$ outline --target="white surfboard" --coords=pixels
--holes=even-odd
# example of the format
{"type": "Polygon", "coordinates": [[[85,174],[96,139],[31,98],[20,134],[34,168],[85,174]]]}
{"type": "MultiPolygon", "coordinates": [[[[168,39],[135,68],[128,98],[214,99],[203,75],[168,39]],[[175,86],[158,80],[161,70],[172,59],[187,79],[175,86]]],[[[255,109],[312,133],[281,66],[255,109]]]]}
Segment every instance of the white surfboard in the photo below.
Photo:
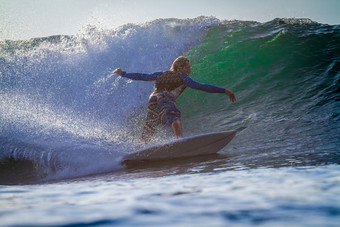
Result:
{"type": "Polygon", "coordinates": [[[128,155],[124,157],[123,163],[139,161],[164,160],[196,156],[212,154],[216,153],[228,144],[232,140],[236,133],[236,131],[231,131],[227,132],[220,132],[205,134],[194,136],[182,138],[170,142],[166,144],[156,145],[142,149],[134,153],[128,155]]]}

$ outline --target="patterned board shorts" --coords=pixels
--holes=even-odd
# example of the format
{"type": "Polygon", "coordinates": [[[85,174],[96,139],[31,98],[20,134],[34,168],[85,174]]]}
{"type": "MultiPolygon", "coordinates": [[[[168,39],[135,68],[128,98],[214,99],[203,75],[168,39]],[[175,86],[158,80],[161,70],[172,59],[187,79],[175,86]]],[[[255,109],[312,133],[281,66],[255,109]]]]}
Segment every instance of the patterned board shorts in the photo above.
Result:
{"type": "Polygon", "coordinates": [[[168,93],[166,92],[161,92],[151,96],[148,103],[147,112],[147,118],[145,124],[143,133],[143,137],[147,137],[149,135],[151,136],[154,132],[156,127],[161,124],[163,125],[170,126],[173,121],[177,119],[180,119],[181,115],[181,114],[176,105],[175,98],[168,93]]]}

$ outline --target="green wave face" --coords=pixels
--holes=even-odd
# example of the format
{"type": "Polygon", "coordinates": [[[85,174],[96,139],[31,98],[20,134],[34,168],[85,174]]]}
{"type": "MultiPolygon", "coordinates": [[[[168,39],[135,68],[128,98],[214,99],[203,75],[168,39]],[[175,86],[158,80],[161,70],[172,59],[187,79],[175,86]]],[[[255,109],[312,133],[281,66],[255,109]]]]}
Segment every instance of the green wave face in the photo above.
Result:
{"type": "MultiPolygon", "coordinates": [[[[300,101],[313,102],[312,98],[322,89],[329,88],[327,94],[320,94],[323,99],[332,99],[332,95],[335,91],[332,86],[334,78],[338,75],[336,70],[339,66],[339,46],[335,41],[339,34],[339,29],[328,26],[311,23],[306,24],[298,22],[291,24],[278,20],[265,24],[242,24],[231,30],[229,24],[219,26],[210,29],[202,43],[189,51],[187,55],[191,59],[192,69],[192,77],[198,81],[224,87],[233,91],[238,99],[235,105],[239,107],[245,105],[259,107],[269,103],[279,105],[300,101]]],[[[224,101],[222,97],[194,91],[188,91],[179,101],[183,107],[190,106],[190,110],[194,101],[203,102],[212,108],[216,105],[224,105],[219,101],[224,101]]]]}
{"type": "MultiPolygon", "coordinates": [[[[237,100],[234,104],[230,103],[227,96],[219,94],[211,94],[189,89],[179,98],[178,102],[183,114],[184,125],[187,130],[207,131],[216,130],[225,130],[245,127],[253,132],[239,142],[247,143],[247,139],[252,138],[259,143],[277,140],[281,141],[274,146],[280,146],[290,141],[295,146],[299,145],[308,147],[309,140],[317,140],[332,141],[334,146],[339,143],[339,106],[340,50],[339,40],[340,32],[339,26],[322,25],[308,21],[300,20],[287,21],[283,20],[275,20],[264,24],[249,23],[225,24],[209,29],[202,43],[196,46],[187,53],[192,65],[191,77],[200,82],[224,87],[234,92],[237,100]]],[[[322,141],[317,146],[322,146],[322,141]]]]}

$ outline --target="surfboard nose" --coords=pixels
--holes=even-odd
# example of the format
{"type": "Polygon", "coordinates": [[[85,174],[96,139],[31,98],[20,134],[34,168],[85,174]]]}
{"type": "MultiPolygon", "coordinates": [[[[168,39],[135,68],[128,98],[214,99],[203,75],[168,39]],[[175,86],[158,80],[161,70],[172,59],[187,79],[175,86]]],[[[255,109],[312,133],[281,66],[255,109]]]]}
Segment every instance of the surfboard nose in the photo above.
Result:
{"type": "Polygon", "coordinates": [[[205,135],[208,137],[206,138],[211,137],[215,140],[221,140],[225,139],[232,140],[235,136],[237,132],[238,131],[223,131],[225,132],[220,132],[212,133],[205,135]]]}
{"type": "Polygon", "coordinates": [[[223,133],[225,136],[229,138],[229,136],[232,140],[233,136],[234,138],[237,133],[237,131],[228,131],[227,133],[227,131],[223,133]]]}

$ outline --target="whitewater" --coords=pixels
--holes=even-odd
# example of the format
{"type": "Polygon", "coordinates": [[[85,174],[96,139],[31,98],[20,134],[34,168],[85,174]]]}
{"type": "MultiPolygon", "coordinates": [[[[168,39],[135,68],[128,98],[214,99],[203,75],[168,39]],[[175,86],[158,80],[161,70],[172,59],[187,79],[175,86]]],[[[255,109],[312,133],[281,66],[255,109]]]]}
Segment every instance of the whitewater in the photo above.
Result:
{"type": "MultiPolygon", "coordinates": [[[[0,222],[5,226],[206,226],[246,225],[283,226],[335,226],[340,220],[340,126],[339,122],[340,104],[340,26],[323,24],[306,19],[277,19],[264,23],[249,21],[222,21],[214,17],[199,17],[192,19],[160,19],[142,24],[127,24],[117,28],[105,29],[90,25],[74,36],[61,35],[17,41],[5,40],[0,42],[0,222]],[[146,105],[153,86],[152,82],[133,81],[111,73],[118,66],[128,72],[150,73],[168,70],[174,59],[182,54],[190,59],[192,68],[191,77],[197,81],[227,88],[235,93],[237,101],[232,104],[226,96],[187,89],[177,101],[182,114],[184,136],[188,136],[217,131],[239,130],[237,136],[218,155],[146,164],[130,167],[121,164],[123,157],[132,152],[141,133],[146,114],[146,105]]],[[[173,139],[168,128],[160,128],[154,143],[161,143],[173,139]]]]}

